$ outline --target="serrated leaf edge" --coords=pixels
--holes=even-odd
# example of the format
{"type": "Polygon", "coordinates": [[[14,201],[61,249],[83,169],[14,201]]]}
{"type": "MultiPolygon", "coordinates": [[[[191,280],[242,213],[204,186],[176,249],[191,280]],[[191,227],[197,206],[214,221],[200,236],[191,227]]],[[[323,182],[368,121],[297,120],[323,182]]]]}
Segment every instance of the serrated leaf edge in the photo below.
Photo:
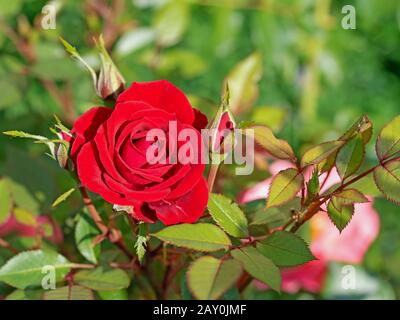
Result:
{"type": "MultiPolygon", "coordinates": [[[[243,237],[247,237],[249,232],[248,229],[248,222],[246,217],[244,213],[238,205],[238,204],[231,199],[227,197],[220,194],[214,194],[216,197],[221,198],[225,198],[230,201],[230,204],[228,205],[231,205],[235,207],[242,212],[247,222],[247,228],[244,230],[241,228],[241,226],[236,223],[235,222],[230,216],[227,216],[232,223],[242,232],[244,231],[245,232],[245,235],[244,233],[243,237]]],[[[239,237],[237,236],[232,234],[220,223],[219,219],[215,218],[210,209],[209,212],[214,221],[218,224],[219,227],[227,233],[234,237],[239,237]]],[[[221,211],[223,211],[219,205],[215,202],[214,202],[221,211]]],[[[210,195],[210,199],[211,201],[211,197],[210,195]]]]}
{"type": "MultiPolygon", "coordinates": [[[[393,203],[397,205],[400,205],[400,201],[397,201],[397,200],[390,197],[383,191],[377,182],[376,177],[376,172],[375,174],[376,169],[381,168],[382,168],[387,171],[392,175],[390,171],[383,165],[382,165],[378,167],[373,171],[373,178],[376,186],[380,191],[386,199],[393,203]]],[[[400,179],[397,179],[395,176],[396,180],[398,180],[400,179]]],[[[393,160],[391,161],[396,161],[397,160],[393,160]]],[[[389,164],[390,162],[390,161],[388,162],[389,164]]],[[[400,181],[399,182],[400,184],[400,181]]]]}
{"type": "MultiPolygon", "coordinates": [[[[287,203],[295,198],[297,194],[301,189],[301,186],[300,187],[295,193],[295,194],[288,199],[278,204],[276,204],[271,206],[267,203],[269,203],[270,194],[272,186],[274,182],[277,177],[281,172],[286,171],[291,169],[293,170],[297,170],[294,168],[289,168],[287,169],[281,170],[272,180],[268,191],[266,204],[266,208],[271,208],[278,207],[282,205],[287,203]]],[[[301,173],[297,172],[297,175],[293,177],[286,186],[282,190],[279,194],[280,195],[289,183],[295,179],[296,177],[300,175],[302,179],[302,181],[301,185],[302,185],[304,184],[304,177],[301,173]]]]}
{"type": "MultiPolygon", "coordinates": [[[[278,231],[290,234],[295,236],[302,241],[308,250],[310,255],[313,258],[308,261],[304,263],[292,264],[288,266],[286,265],[276,265],[280,267],[294,267],[303,265],[306,263],[313,261],[319,260],[317,257],[316,258],[310,249],[310,248],[309,244],[302,238],[290,232],[283,230],[278,231]]],[[[281,250],[292,253],[294,252],[284,249],[281,250]]],[[[259,242],[261,245],[265,245],[260,240],[259,242]]],[[[275,232],[270,235],[271,237],[275,232]]],[[[282,249],[279,247],[274,247],[277,248],[282,249]]],[[[265,239],[264,240],[268,239],[268,237],[265,239]]],[[[260,253],[262,254],[261,251],[260,253]]],[[[306,255],[301,255],[304,256],[306,255]]],[[[269,259],[268,256],[267,258],[269,259]]],[[[271,258],[270,260],[272,261],[271,258]]],[[[258,248],[257,249],[258,251],[258,248]]]]}

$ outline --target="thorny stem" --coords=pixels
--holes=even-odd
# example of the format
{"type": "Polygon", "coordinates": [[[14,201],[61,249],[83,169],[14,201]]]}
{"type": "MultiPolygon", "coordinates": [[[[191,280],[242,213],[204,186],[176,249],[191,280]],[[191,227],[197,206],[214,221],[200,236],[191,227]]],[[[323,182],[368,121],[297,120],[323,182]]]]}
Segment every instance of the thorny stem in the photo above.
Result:
{"type": "Polygon", "coordinates": [[[307,221],[315,214],[319,211],[320,207],[321,204],[325,201],[319,200],[320,201],[316,201],[311,204],[301,219],[293,225],[293,226],[290,230],[290,232],[294,233],[307,221]]]}
{"type": "Polygon", "coordinates": [[[373,172],[377,167],[383,166],[388,162],[396,160],[400,160],[400,156],[395,157],[387,159],[382,161],[378,164],[343,184],[342,184],[332,192],[326,195],[321,197],[313,202],[303,216],[289,231],[294,233],[307,221],[313,217],[316,213],[320,211],[320,206],[324,203],[334,194],[343,190],[350,185],[360,180],[373,172]]]}
{"type": "Polygon", "coordinates": [[[98,228],[99,228],[103,235],[106,235],[109,231],[107,226],[105,225],[104,224],[97,210],[93,204],[92,201],[89,196],[85,187],[79,187],[79,190],[82,196],[84,204],[88,210],[89,213],[98,228]]]}
{"type": "Polygon", "coordinates": [[[338,191],[342,190],[346,187],[350,185],[363,178],[374,171],[377,167],[383,166],[387,163],[391,161],[393,161],[400,160],[400,156],[398,156],[396,157],[387,159],[383,161],[382,161],[377,165],[366,171],[360,175],[350,180],[339,187],[337,191],[336,189],[335,192],[338,191]]]}
{"type": "MultiPolygon", "coordinates": [[[[88,210],[89,213],[94,222],[101,232],[103,236],[110,238],[111,234],[111,230],[104,224],[98,212],[89,196],[85,187],[81,186],[79,190],[82,196],[84,204],[88,210]]],[[[114,243],[128,258],[133,259],[134,257],[129,251],[126,247],[124,243],[121,238],[114,242],[114,243]]]]}

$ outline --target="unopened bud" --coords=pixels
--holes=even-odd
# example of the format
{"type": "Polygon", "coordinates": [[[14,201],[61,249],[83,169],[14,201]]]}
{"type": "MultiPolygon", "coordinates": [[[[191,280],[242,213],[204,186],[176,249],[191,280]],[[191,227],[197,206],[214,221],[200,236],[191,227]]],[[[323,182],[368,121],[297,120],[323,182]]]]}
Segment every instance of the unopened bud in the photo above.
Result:
{"type": "Polygon", "coordinates": [[[111,98],[115,97],[125,89],[125,81],[123,77],[115,65],[107,51],[105,47],[103,38],[100,36],[98,41],[96,41],[97,48],[101,59],[101,65],[100,72],[97,79],[96,88],[97,95],[104,100],[107,100],[111,98]]]}
{"type": "Polygon", "coordinates": [[[229,109],[229,88],[227,84],[225,91],[221,100],[221,104],[219,109],[216,115],[208,127],[211,132],[211,139],[210,143],[211,147],[210,149],[212,158],[215,158],[213,154],[220,155],[224,155],[228,152],[232,150],[233,142],[232,137],[233,131],[236,127],[236,123],[229,109]],[[230,148],[226,151],[227,143],[230,148]]]}
{"type": "Polygon", "coordinates": [[[59,132],[58,135],[60,139],[59,143],[58,141],[54,142],[53,156],[54,158],[58,163],[61,168],[66,169],[71,169],[72,163],[69,159],[69,154],[70,142],[72,138],[72,137],[69,133],[65,132],[59,132]]]}
{"type": "Polygon", "coordinates": [[[90,73],[96,93],[102,100],[114,100],[125,88],[125,80],[113,62],[105,47],[103,38],[100,36],[96,44],[101,60],[101,65],[99,74],[97,75],[94,69],[81,57],[76,48],[71,45],[64,38],[59,38],[68,54],[73,58],[81,62],[83,65],[90,73]]]}

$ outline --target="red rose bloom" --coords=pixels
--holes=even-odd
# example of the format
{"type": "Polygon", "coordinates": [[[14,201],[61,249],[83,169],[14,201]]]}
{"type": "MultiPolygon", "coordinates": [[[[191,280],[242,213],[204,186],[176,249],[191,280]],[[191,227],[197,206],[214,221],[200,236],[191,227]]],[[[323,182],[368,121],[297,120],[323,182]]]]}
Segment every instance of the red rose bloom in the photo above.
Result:
{"type": "MultiPolygon", "coordinates": [[[[208,189],[203,175],[204,163],[196,164],[192,163],[184,164],[167,160],[164,164],[160,163],[150,164],[146,157],[146,150],[155,143],[146,139],[147,132],[153,128],[161,129],[168,138],[169,121],[176,121],[177,133],[186,128],[194,129],[200,140],[200,131],[207,123],[206,117],[191,106],[184,94],[177,88],[167,81],[156,81],[144,83],[134,83],[118,97],[115,108],[95,107],[89,110],[76,120],[71,132],[74,136],[71,148],[71,157],[75,164],[79,178],[83,186],[100,195],[107,201],[113,204],[133,207],[132,215],[135,219],[152,223],[158,219],[166,225],[181,223],[194,223],[202,214],[208,202],[208,189]]],[[[178,141],[177,150],[182,145],[178,141]]],[[[200,143],[198,148],[202,148],[204,144],[200,143]]]]}

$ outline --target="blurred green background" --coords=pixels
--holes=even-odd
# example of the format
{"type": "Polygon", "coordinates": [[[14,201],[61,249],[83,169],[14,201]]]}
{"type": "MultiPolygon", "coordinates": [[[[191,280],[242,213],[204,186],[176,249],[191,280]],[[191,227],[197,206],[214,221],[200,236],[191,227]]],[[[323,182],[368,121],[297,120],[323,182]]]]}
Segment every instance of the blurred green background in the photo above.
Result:
{"type": "MultiPolygon", "coordinates": [[[[372,0],[349,1],[309,0],[118,0],[71,0],[67,1],[14,0],[0,2],[0,131],[15,129],[49,136],[48,127],[54,122],[51,114],[55,113],[70,127],[76,116],[101,102],[95,95],[89,75],[81,66],[68,57],[59,41],[60,35],[77,48],[85,60],[95,67],[99,64],[92,37],[102,34],[114,60],[127,82],[146,81],[163,78],[171,81],[188,94],[193,104],[210,116],[216,111],[224,78],[230,76],[234,100],[240,108],[238,120],[252,120],[271,126],[278,136],[288,140],[298,153],[311,144],[337,137],[362,114],[367,114],[374,124],[376,134],[383,125],[400,112],[400,2],[372,0]],[[346,30],[341,27],[343,5],[352,4],[356,10],[356,30],[346,30]],[[42,7],[52,4],[57,12],[55,29],[43,29],[42,24],[42,7]]],[[[50,209],[54,199],[73,185],[73,181],[49,159],[44,156],[45,146],[0,136],[0,174],[18,183],[25,192],[27,206],[37,214],[47,214],[55,217],[62,225],[67,238],[72,229],[70,221],[82,204],[76,195],[57,209],[50,209]]],[[[395,206],[378,198],[375,204],[381,218],[381,234],[369,251],[362,269],[366,276],[366,292],[357,293],[363,297],[400,298],[400,214],[395,206]],[[371,285],[377,289],[370,294],[371,285]]],[[[226,188],[234,195],[248,183],[266,176],[262,171],[226,188]]],[[[367,160],[372,164],[375,158],[373,144],[369,145],[367,160]]],[[[347,297],[348,293],[335,293],[328,290],[323,297],[347,297]]],[[[4,263],[9,254],[0,250],[0,264],[4,263]]],[[[286,298],[269,293],[262,298],[286,298]]],[[[15,238],[16,246],[27,245],[15,238]]]]}

